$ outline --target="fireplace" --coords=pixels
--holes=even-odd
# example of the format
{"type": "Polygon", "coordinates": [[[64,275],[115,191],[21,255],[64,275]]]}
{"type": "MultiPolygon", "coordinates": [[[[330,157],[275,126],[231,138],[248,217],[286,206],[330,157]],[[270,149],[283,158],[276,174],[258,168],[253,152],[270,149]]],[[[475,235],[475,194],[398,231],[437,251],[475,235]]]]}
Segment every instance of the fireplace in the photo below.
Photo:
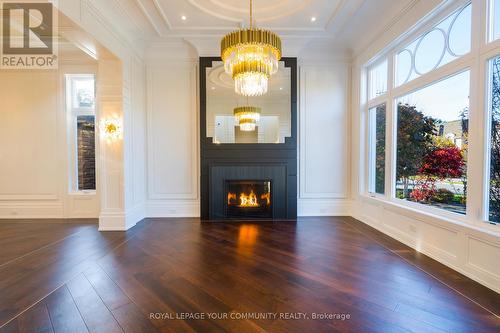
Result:
{"type": "Polygon", "coordinates": [[[240,219],[263,220],[294,220],[297,216],[297,199],[298,195],[297,176],[298,171],[297,154],[297,121],[298,117],[297,106],[297,85],[298,79],[296,58],[282,58],[285,67],[290,69],[290,132],[283,142],[277,143],[256,143],[254,139],[244,143],[223,143],[215,142],[211,134],[211,123],[214,119],[209,116],[209,97],[211,96],[210,81],[207,75],[215,64],[222,60],[217,57],[201,57],[199,66],[200,138],[200,216],[203,221],[219,221],[229,219],[235,221],[240,219]],[[244,194],[245,205],[241,206],[240,193],[244,194]],[[253,186],[253,196],[252,188],[248,189],[247,186],[253,186]]]}
{"type": "Polygon", "coordinates": [[[225,196],[224,194],[226,217],[229,218],[273,218],[272,191],[272,182],[269,180],[226,180],[225,183],[225,196]]]}

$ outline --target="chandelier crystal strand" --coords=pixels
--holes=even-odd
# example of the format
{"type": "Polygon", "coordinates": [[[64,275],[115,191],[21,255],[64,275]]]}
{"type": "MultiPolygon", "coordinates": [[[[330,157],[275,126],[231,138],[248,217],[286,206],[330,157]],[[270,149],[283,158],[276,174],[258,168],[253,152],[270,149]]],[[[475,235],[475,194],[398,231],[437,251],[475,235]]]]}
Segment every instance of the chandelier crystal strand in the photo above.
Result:
{"type": "Polygon", "coordinates": [[[221,42],[221,56],[224,63],[224,67],[226,72],[231,75],[235,82],[235,92],[240,95],[247,96],[260,96],[266,94],[268,90],[268,81],[271,75],[275,74],[278,70],[278,63],[281,58],[282,53],[281,48],[281,40],[278,35],[270,31],[253,28],[253,14],[252,1],[250,1],[250,28],[231,32],[223,38],[221,42]]]}

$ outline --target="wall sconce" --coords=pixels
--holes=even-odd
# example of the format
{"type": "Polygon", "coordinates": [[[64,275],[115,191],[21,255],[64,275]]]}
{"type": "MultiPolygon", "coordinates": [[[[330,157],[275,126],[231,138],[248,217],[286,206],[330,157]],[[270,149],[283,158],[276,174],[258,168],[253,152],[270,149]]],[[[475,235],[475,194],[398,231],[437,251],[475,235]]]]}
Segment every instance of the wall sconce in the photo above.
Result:
{"type": "Polygon", "coordinates": [[[123,139],[123,128],[121,119],[115,118],[110,118],[108,119],[103,119],[101,122],[101,134],[103,138],[105,138],[108,143],[123,139]]]}

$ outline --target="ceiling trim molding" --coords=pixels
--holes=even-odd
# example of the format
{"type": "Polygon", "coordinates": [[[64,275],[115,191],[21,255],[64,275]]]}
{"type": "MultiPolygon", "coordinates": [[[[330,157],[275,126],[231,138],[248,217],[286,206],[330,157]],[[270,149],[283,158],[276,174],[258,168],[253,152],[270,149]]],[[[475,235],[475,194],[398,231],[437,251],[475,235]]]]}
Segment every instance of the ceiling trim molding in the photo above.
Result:
{"type": "Polygon", "coordinates": [[[153,0],[153,2],[157,11],[159,12],[160,16],[163,20],[169,30],[172,30],[173,27],[168,19],[165,12],[158,1],[159,0],[153,0]]]}
{"type": "MultiPolygon", "coordinates": [[[[350,8],[346,9],[349,11],[345,18],[344,18],[343,22],[340,22],[340,25],[336,31],[333,31],[333,37],[335,37],[339,35],[342,31],[344,31],[347,25],[350,20],[361,7],[365,4],[366,4],[367,0],[351,0],[350,4],[355,3],[355,5],[350,8]]],[[[345,5],[349,4],[346,0],[345,5]]]]}
{"type": "Polygon", "coordinates": [[[325,32],[327,30],[333,22],[336,17],[338,16],[341,11],[346,5],[348,0],[344,0],[340,1],[334,10],[332,14],[327,21],[324,27],[325,32]]]}
{"type": "MultiPolygon", "coordinates": [[[[100,10],[96,8],[94,4],[88,1],[85,4],[89,14],[101,24],[111,35],[118,44],[129,51],[129,53],[135,56],[139,59],[143,59],[143,55],[139,52],[137,46],[133,47],[132,41],[127,38],[116,28],[112,25],[108,18],[104,16],[100,10]]],[[[107,45],[103,44],[105,48],[109,49],[110,52],[113,52],[107,45]]]]}
{"type": "MultiPolygon", "coordinates": [[[[191,26],[188,27],[174,27],[170,30],[175,31],[205,31],[209,32],[226,31],[231,31],[237,28],[225,27],[213,27],[191,26]]],[[[286,32],[290,31],[295,32],[327,32],[322,28],[307,28],[285,27],[267,27],[263,25],[258,27],[260,28],[270,30],[277,32],[281,31],[286,32]]]]}
{"type": "MultiPolygon", "coordinates": [[[[137,21],[130,13],[129,11],[125,10],[125,9],[122,2],[118,0],[113,0],[114,5],[119,9],[120,13],[121,14],[126,16],[132,23],[136,29],[136,30],[140,31],[145,32],[144,30],[137,21]]],[[[96,0],[92,0],[94,1],[96,0]]]]}
{"type": "Polygon", "coordinates": [[[135,0],[136,3],[141,10],[143,14],[147,19],[150,24],[153,28],[157,34],[157,35],[161,37],[164,35],[163,34],[153,19],[150,14],[145,7],[142,1],[143,0],[135,0]]]}
{"type": "Polygon", "coordinates": [[[294,14],[298,12],[304,8],[309,4],[310,4],[311,0],[304,0],[301,5],[296,8],[292,9],[293,10],[286,11],[278,15],[267,17],[265,19],[255,20],[258,22],[266,22],[282,18],[286,16],[289,16],[294,14]]]}
{"type": "Polygon", "coordinates": [[[378,39],[391,30],[394,26],[400,22],[402,18],[418,4],[421,0],[412,0],[409,4],[402,9],[394,16],[389,21],[373,38],[368,41],[361,47],[356,50],[353,50],[353,59],[357,58],[361,55],[365,53],[373,42],[378,39]]]}
{"type": "MultiPolygon", "coordinates": [[[[293,15],[300,11],[310,4],[313,0],[302,0],[298,6],[294,8],[287,8],[283,11],[278,14],[271,16],[267,16],[263,18],[259,18],[259,13],[262,13],[264,11],[258,9],[254,10],[254,19],[257,25],[259,25],[259,22],[267,22],[293,15]]],[[[248,19],[240,19],[221,14],[218,13],[201,5],[195,0],[187,0],[187,2],[201,11],[207,14],[220,19],[239,24],[243,26],[245,22],[248,23],[248,19]]],[[[238,9],[230,7],[224,6],[219,2],[213,1],[218,6],[228,11],[233,11],[239,14],[248,14],[248,9],[238,9]]]]}
{"type": "Polygon", "coordinates": [[[237,19],[232,18],[224,15],[219,14],[200,5],[195,1],[193,0],[187,0],[187,2],[196,8],[205,13],[215,17],[221,19],[231,22],[237,23],[239,24],[243,24],[243,20],[237,19]]]}

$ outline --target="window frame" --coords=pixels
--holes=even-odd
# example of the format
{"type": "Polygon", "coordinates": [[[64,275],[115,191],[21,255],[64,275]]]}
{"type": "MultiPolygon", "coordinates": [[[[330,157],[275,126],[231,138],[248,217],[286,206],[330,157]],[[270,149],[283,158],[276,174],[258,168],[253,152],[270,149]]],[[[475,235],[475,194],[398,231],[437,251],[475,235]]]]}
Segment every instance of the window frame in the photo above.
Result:
{"type": "Polygon", "coordinates": [[[67,130],[68,168],[68,194],[73,195],[95,195],[97,192],[97,176],[98,136],[97,110],[96,85],[96,73],[69,73],[64,75],[65,81],[65,95],[67,130]],[[78,116],[94,116],[95,132],[95,148],[96,180],[96,189],[90,190],[80,190],[78,187],[78,153],[77,122],[78,116]],[[80,79],[90,79],[90,78],[94,80],[94,107],[74,107],[74,100],[75,86],[74,82],[80,79]]]}
{"type": "Polygon", "coordinates": [[[491,136],[492,98],[491,92],[492,80],[492,60],[495,58],[500,57],[500,47],[496,50],[489,51],[481,57],[484,64],[485,79],[484,86],[484,108],[483,106],[484,114],[483,124],[484,132],[483,138],[484,146],[483,157],[484,155],[483,171],[484,179],[482,185],[483,185],[482,192],[482,208],[481,212],[483,221],[491,225],[496,227],[500,226],[500,222],[489,221],[489,215],[490,207],[489,209],[491,172],[491,136]]]}
{"type": "Polygon", "coordinates": [[[371,64],[367,70],[367,95],[369,100],[375,100],[380,98],[384,98],[386,96],[389,89],[389,61],[388,57],[384,57],[380,59],[379,59],[375,62],[371,64]],[[372,88],[373,88],[371,84],[372,83],[371,76],[372,71],[376,69],[378,67],[384,63],[386,63],[387,69],[387,78],[385,92],[382,94],[371,97],[370,96],[372,88]]]}
{"type": "MultiPolygon", "coordinates": [[[[371,197],[395,206],[422,214],[486,231],[499,232],[498,225],[493,225],[488,220],[488,212],[487,207],[489,199],[489,170],[487,173],[489,154],[489,131],[483,131],[487,123],[489,127],[488,93],[488,69],[487,62],[500,54],[500,38],[491,42],[489,38],[491,22],[489,0],[460,0],[444,2],[421,19],[418,24],[389,44],[370,60],[363,65],[360,72],[361,77],[360,84],[361,128],[369,129],[369,110],[378,105],[386,103],[386,179],[385,196],[375,195],[369,191],[369,164],[365,163],[360,170],[366,177],[361,179],[360,196],[367,198],[371,197]],[[396,178],[397,99],[403,96],[467,70],[470,70],[469,95],[469,140],[467,168],[468,187],[466,215],[462,215],[438,208],[396,198],[395,188],[396,178]],[[395,58],[400,49],[417,39],[454,12],[471,3],[471,48],[470,52],[412,80],[396,87],[395,82],[395,58]],[[388,93],[369,100],[368,74],[371,67],[386,58],[388,59],[388,93]]],[[[370,155],[369,134],[362,141],[362,157],[368,162],[370,155]]]]}
{"type": "MultiPolygon", "coordinates": [[[[387,169],[387,153],[385,150],[384,171],[384,193],[378,193],[376,190],[376,138],[377,134],[376,129],[376,121],[378,108],[384,106],[385,110],[385,116],[386,120],[385,125],[385,142],[387,143],[387,137],[388,139],[387,114],[388,111],[386,103],[382,103],[368,109],[367,117],[368,119],[368,148],[368,172],[367,193],[372,197],[385,197],[387,190],[386,184],[387,185],[386,177],[387,169]]],[[[387,145],[386,143],[386,148],[387,150],[387,145]]]]}

